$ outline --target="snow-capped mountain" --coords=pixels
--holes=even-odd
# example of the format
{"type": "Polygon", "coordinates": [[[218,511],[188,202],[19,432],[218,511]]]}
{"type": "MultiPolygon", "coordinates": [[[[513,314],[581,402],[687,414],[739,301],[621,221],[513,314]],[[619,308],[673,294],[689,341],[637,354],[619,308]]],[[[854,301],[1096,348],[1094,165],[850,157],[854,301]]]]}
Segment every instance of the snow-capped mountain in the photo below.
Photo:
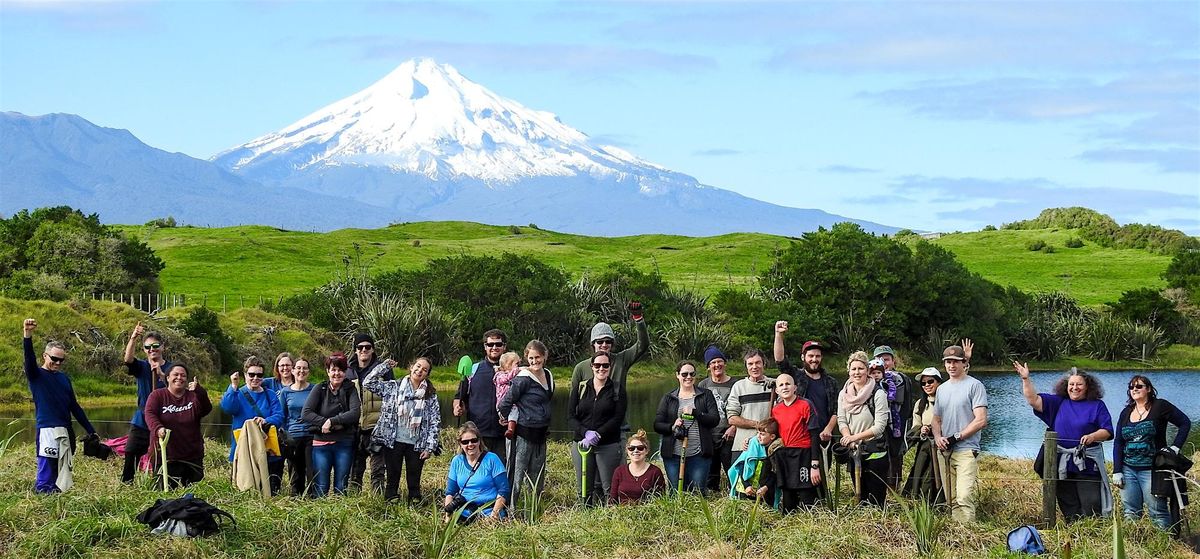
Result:
{"type": "MultiPolygon", "coordinates": [[[[282,129],[216,155],[212,161],[238,175],[274,187],[297,188],[324,195],[352,198],[361,204],[391,208],[426,219],[457,219],[499,224],[528,223],[571,232],[607,235],[646,233],[716,234],[737,231],[758,231],[793,235],[849,219],[818,211],[776,206],[698,183],[694,178],[650,163],[614,147],[593,144],[585,134],[563,123],[552,113],[530,109],[465,78],[455,68],[426,59],[407,61],[382,79],[358,93],[327,106],[282,129]],[[609,211],[596,212],[598,200],[609,211]]],[[[886,232],[895,228],[859,221],[868,230],[886,232]]]]}

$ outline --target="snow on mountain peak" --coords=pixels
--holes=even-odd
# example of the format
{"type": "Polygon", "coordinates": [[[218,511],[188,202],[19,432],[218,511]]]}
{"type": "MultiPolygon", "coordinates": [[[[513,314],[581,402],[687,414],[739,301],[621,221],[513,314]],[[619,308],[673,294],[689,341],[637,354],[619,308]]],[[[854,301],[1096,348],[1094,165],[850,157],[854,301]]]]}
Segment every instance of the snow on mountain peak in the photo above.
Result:
{"type": "MultiPolygon", "coordinates": [[[[515,101],[503,98],[463,76],[453,67],[423,57],[407,61],[364,90],[329,105],[280,130],[215,156],[213,160],[227,168],[261,178],[280,177],[323,166],[385,166],[398,172],[424,175],[434,180],[472,178],[491,184],[505,184],[536,176],[613,175],[679,175],[639,159],[621,150],[592,145],[585,134],[562,123],[553,113],[530,109],[515,101]]],[[[661,179],[638,180],[645,191],[661,179]]]]}

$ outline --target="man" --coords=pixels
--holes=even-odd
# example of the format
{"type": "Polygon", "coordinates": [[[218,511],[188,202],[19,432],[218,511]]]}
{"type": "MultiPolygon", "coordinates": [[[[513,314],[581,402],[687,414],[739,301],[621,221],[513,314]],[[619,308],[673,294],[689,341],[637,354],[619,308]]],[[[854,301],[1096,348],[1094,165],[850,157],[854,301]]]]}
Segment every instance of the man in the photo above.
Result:
{"type": "Polygon", "coordinates": [[[49,341],[44,348],[42,367],[38,366],[32,343],[32,333],[37,327],[36,319],[28,318],[23,321],[23,337],[24,371],[27,378],[34,403],[36,421],[36,444],[37,466],[35,482],[35,492],[44,494],[66,491],[73,485],[72,473],[74,448],[74,437],[70,421],[72,415],[94,440],[98,436],[78,403],[70,380],[61,369],[67,357],[65,347],[60,342],[49,341]]]}
{"type": "Polygon", "coordinates": [[[484,359],[473,365],[470,375],[460,382],[453,401],[453,414],[457,417],[467,416],[468,420],[474,422],[487,449],[504,458],[506,454],[505,428],[500,424],[497,413],[496,387],[494,381],[495,368],[498,364],[500,357],[507,350],[507,335],[500,329],[490,329],[483,334],[484,359]]]}
{"type": "MultiPolygon", "coordinates": [[[[610,379],[617,382],[623,391],[626,386],[626,377],[629,370],[636,362],[648,355],[651,346],[646,325],[643,318],[641,303],[634,301],[628,304],[628,310],[637,330],[637,341],[633,346],[619,352],[615,351],[615,334],[609,323],[599,322],[593,326],[590,339],[593,351],[593,355],[601,351],[606,351],[612,354],[612,365],[610,379]]],[[[573,370],[570,386],[575,388],[581,381],[592,379],[591,356],[577,363],[573,370]]]]}
{"type": "MultiPolygon", "coordinates": [[[[357,333],[354,338],[354,356],[348,359],[348,367],[345,373],[345,380],[352,383],[359,395],[361,404],[359,420],[359,429],[355,447],[354,460],[349,481],[351,487],[361,489],[369,460],[370,478],[370,486],[375,493],[383,495],[385,491],[386,469],[381,445],[371,443],[371,437],[382,410],[382,399],[377,395],[361,387],[361,382],[379,361],[375,346],[375,339],[369,333],[357,333]]],[[[394,374],[390,370],[383,374],[384,380],[394,380],[394,374]]]]}
{"type": "Polygon", "coordinates": [[[712,431],[714,453],[707,482],[709,492],[720,494],[720,480],[726,477],[726,473],[732,464],[734,437],[738,429],[728,423],[726,405],[733,386],[739,379],[726,375],[726,357],[717,346],[711,345],[705,350],[704,359],[710,376],[697,383],[697,387],[709,390],[714,396],[719,410],[720,420],[718,424],[712,431]]]}
{"type": "Polygon", "coordinates": [[[130,335],[124,354],[124,363],[129,374],[135,378],[137,389],[137,407],[132,416],[125,446],[124,462],[121,479],[125,483],[131,483],[135,476],[137,464],[149,449],[149,433],[143,411],[150,394],[154,389],[166,387],[166,373],[171,370],[172,364],[164,358],[166,344],[162,335],[157,332],[145,332],[143,324],[138,322],[130,335]],[[136,345],[140,339],[146,360],[136,360],[136,345]]]}
{"type": "Polygon", "coordinates": [[[905,376],[895,370],[895,357],[892,348],[886,345],[880,345],[873,350],[873,360],[879,360],[883,370],[883,384],[880,389],[886,390],[889,404],[890,424],[887,432],[889,469],[886,484],[893,490],[898,489],[902,481],[903,459],[907,449],[905,436],[911,424],[914,398],[913,385],[905,376]]]}
{"type": "Polygon", "coordinates": [[[736,462],[738,457],[746,448],[750,438],[756,436],[758,422],[769,417],[773,401],[774,381],[765,375],[765,362],[762,351],[750,348],[743,356],[748,376],[734,383],[727,400],[726,411],[728,424],[736,428],[733,443],[732,461],[736,462]]]}
{"type": "Polygon", "coordinates": [[[949,471],[950,485],[948,493],[953,518],[961,523],[975,520],[975,506],[974,495],[978,472],[981,431],[987,424],[987,393],[982,383],[967,374],[967,354],[962,346],[955,345],[945,348],[942,359],[950,379],[938,388],[933,413],[933,431],[937,448],[942,452],[949,454],[949,471]]]}
{"type": "MultiPolygon", "coordinates": [[[[788,321],[777,321],[775,325],[775,334],[773,350],[779,371],[790,375],[795,379],[797,395],[810,401],[813,411],[813,423],[816,427],[810,431],[810,439],[820,463],[821,474],[825,475],[829,466],[822,448],[830,445],[834,431],[837,426],[837,407],[840,388],[832,377],[823,367],[823,346],[815,340],[806,341],[802,346],[802,375],[786,358],[784,337],[788,329],[788,321]]],[[[822,497],[827,497],[828,485],[819,486],[818,491],[822,497]]]]}

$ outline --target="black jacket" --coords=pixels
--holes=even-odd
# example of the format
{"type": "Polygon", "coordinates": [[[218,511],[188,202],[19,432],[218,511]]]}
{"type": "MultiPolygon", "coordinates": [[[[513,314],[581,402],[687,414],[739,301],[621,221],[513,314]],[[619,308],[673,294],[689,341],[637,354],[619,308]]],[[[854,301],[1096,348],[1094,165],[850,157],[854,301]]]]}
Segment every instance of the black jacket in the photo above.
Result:
{"type": "MultiPolygon", "coordinates": [[[[657,410],[654,427],[655,431],[662,435],[660,452],[662,459],[679,458],[674,452],[674,422],[679,416],[679,389],[677,388],[662,398],[657,410]]],[[[693,414],[701,428],[701,433],[707,433],[720,422],[720,417],[714,396],[710,391],[696,387],[693,414]]],[[[711,436],[700,436],[701,456],[706,457],[711,457],[713,453],[713,441],[711,436]]]]}
{"type": "Polygon", "coordinates": [[[575,441],[581,441],[589,430],[597,431],[600,435],[599,444],[610,444],[621,440],[620,428],[625,416],[627,405],[627,393],[614,381],[609,379],[597,395],[592,379],[587,379],[572,387],[568,406],[569,424],[573,431],[575,441]],[[582,394],[580,390],[581,384],[583,388],[582,394]]]}
{"type": "Polygon", "coordinates": [[[344,381],[336,395],[329,388],[329,383],[326,381],[316,385],[308,397],[302,411],[302,420],[311,427],[318,428],[313,437],[319,441],[340,441],[353,439],[357,427],[360,411],[360,402],[358,392],[350,381],[344,381]],[[318,430],[328,418],[333,427],[330,433],[322,433],[318,430]]]}

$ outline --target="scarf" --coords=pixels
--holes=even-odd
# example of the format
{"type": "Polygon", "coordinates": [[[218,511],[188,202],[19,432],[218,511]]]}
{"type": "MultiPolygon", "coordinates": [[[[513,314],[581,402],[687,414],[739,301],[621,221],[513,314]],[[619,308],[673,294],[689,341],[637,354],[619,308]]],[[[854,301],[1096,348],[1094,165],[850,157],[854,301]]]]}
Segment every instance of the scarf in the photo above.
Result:
{"type": "Polygon", "coordinates": [[[872,397],[876,388],[875,382],[873,378],[868,377],[866,385],[860,390],[854,385],[853,380],[847,380],[842,390],[839,394],[839,407],[845,407],[849,415],[855,415],[861,412],[868,399],[872,397]]]}
{"type": "Polygon", "coordinates": [[[405,376],[400,383],[398,391],[399,405],[398,414],[399,418],[409,417],[407,426],[414,436],[418,434],[426,404],[427,380],[423,381],[419,388],[414,389],[408,376],[405,376]]]}

